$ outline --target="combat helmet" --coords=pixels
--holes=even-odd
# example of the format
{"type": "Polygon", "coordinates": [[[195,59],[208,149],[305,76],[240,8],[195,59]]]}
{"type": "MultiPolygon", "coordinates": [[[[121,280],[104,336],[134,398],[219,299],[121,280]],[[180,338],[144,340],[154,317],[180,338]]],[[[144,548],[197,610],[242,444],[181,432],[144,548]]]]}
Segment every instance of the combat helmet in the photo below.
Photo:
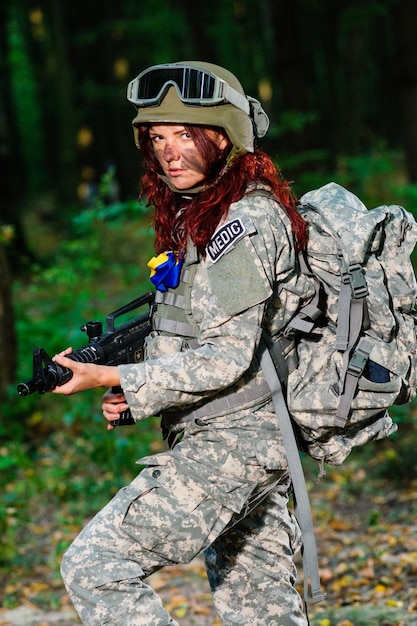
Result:
{"type": "Polygon", "coordinates": [[[269,126],[269,119],[258,100],[246,95],[240,82],[231,72],[217,65],[205,62],[193,61],[185,61],[174,63],[155,65],[145,70],[128,84],[127,97],[137,108],[137,115],[132,121],[136,146],[139,146],[138,126],[147,123],[171,123],[218,126],[225,130],[233,146],[229,159],[246,152],[253,152],[255,137],[260,138],[266,134],[269,126]]]}

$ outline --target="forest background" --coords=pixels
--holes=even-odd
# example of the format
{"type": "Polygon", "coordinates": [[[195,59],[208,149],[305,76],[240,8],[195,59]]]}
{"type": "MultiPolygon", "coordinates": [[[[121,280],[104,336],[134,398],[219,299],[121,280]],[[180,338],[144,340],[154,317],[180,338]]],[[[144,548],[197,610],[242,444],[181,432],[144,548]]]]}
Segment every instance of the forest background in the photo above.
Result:
{"type": "MultiPolygon", "coordinates": [[[[68,399],[35,394],[22,400],[16,393],[16,384],[32,376],[32,348],[42,346],[50,355],[70,344],[76,347],[87,343],[79,325],[91,319],[104,320],[108,313],[149,289],[146,264],[152,253],[151,208],[137,201],[140,179],[140,156],[133,143],[131,124],[135,109],[125,99],[127,82],[149,65],[183,59],[201,59],[225,66],[239,77],[247,93],[261,99],[270,117],[271,129],[259,147],[271,154],[298,195],[333,179],[358,194],[369,207],[386,203],[401,204],[417,215],[417,3],[412,0],[214,0],[206,3],[189,0],[70,0],[3,0],[0,6],[0,155],[2,192],[0,199],[0,552],[1,600],[6,607],[18,604],[25,595],[22,584],[37,568],[55,583],[47,593],[32,594],[31,599],[48,607],[63,600],[57,571],[61,554],[79,527],[135,472],[134,460],[152,449],[160,449],[157,419],[108,435],[100,415],[100,393],[87,392],[68,399]],[[54,538],[37,551],[33,536],[44,538],[47,531],[54,538]]],[[[402,433],[392,443],[356,453],[355,461],[390,490],[400,488],[414,495],[417,475],[415,404],[393,413],[402,433]]]]}

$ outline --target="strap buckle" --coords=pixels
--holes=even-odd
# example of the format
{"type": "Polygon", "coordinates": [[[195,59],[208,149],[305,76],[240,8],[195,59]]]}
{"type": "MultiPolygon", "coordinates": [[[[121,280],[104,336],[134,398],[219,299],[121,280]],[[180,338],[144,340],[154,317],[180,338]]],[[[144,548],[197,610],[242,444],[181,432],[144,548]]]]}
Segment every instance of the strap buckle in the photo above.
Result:
{"type": "Polygon", "coordinates": [[[369,358],[369,352],[367,352],[358,348],[354,353],[348,364],[347,373],[357,378],[359,378],[362,374],[369,358]]]}
{"type": "Polygon", "coordinates": [[[365,298],[368,294],[368,289],[365,276],[362,267],[358,262],[349,266],[348,270],[348,274],[353,296],[356,299],[365,298]]]}

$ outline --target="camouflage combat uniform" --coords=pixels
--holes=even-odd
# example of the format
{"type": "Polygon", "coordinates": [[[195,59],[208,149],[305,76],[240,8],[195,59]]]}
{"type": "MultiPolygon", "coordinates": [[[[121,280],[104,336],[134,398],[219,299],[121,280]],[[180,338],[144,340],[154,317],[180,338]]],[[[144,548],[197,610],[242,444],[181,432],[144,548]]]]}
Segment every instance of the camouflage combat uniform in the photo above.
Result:
{"type": "Polygon", "coordinates": [[[213,236],[206,258],[199,258],[191,244],[188,248],[182,274],[192,271],[190,325],[197,329],[193,341],[170,332],[153,332],[148,341],[146,362],[119,367],[122,386],[134,418],[138,420],[160,413],[171,432],[181,431],[181,438],[171,450],[139,460],[146,466],[86,527],[65,554],[62,569],[65,584],[84,624],[95,626],[101,624],[163,626],[176,623],[165,610],[157,594],[143,580],[165,564],[186,563],[204,551],[209,580],[217,610],[224,625],[245,624],[252,626],[306,626],[301,599],[293,586],[296,574],[292,556],[300,547],[300,529],[287,507],[290,482],[278,421],[262,373],[253,363],[262,328],[271,334],[279,333],[295,310],[305,287],[294,272],[295,256],[289,220],[276,201],[262,193],[252,192],[231,206],[225,222],[213,236]]]}

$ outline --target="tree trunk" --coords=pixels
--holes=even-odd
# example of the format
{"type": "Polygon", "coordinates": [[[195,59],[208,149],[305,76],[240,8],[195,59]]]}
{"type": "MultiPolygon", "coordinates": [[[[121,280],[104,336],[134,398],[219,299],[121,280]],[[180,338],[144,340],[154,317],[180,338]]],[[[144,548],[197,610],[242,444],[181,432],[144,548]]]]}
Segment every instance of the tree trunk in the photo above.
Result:
{"type": "Polygon", "coordinates": [[[417,109],[417,48],[416,43],[417,5],[414,0],[404,0],[399,3],[395,3],[393,14],[393,30],[396,36],[398,93],[399,97],[398,108],[398,124],[405,151],[407,168],[411,182],[417,182],[417,127],[416,123],[417,109]]]}
{"type": "Polygon", "coordinates": [[[11,384],[15,380],[16,368],[16,360],[17,344],[14,323],[14,315],[12,303],[12,297],[11,278],[6,255],[3,247],[0,244],[0,393],[4,392],[7,386],[11,384]]]}

